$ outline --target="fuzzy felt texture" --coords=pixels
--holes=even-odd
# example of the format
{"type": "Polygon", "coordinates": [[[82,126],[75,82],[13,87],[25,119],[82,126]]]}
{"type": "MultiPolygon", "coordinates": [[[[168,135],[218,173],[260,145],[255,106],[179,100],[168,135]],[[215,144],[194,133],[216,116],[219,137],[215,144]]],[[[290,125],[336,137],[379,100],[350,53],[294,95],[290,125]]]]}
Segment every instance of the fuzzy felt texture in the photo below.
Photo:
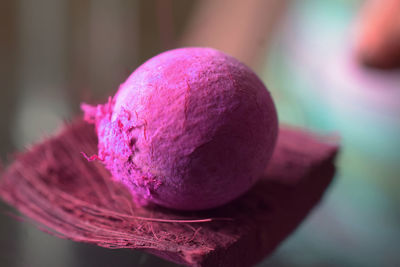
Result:
{"type": "Polygon", "coordinates": [[[142,207],[133,202],[129,191],[121,184],[112,181],[110,174],[100,162],[88,162],[80,153],[94,154],[97,149],[97,137],[93,126],[81,120],[76,120],[55,136],[23,153],[19,154],[13,163],[2,173],[0,183],[0,195],[3,200],[16,208],[44,231],[62,238],[89,243],[108,248],[144,249],[171,261],[189,266],[224,267],[247,267],[253,265],[265,257],[296,228],[309,212],[318,202],[332,179],[335,170],[333,161],[337,152],[337,146],[309,133],[289,128],[281,128],[277,145],[271,160],[261,179],[252,189],[241,197],[226,205],[212,210],[192,212],[175,211],[157,206],[142,207]]]}
{"type": "Polygon", "coordinates": [[[147,61],[134,72],[120,87],[116,95],[105,104],[94,107],[82,105],[87,121],[95,123],[99,139],[98,156],[116,180],[121,181],[128,187],[138,203],[145,204],[149,201],[166,207],[183,210],[196,210],[212,208],[225,204],[249,190],[260,178],[272,154],[276,141],[278,126],[274,104],[268,91],[256,75],[247,67],[235,59],[211,48],[182,48],[165,52],[147,61]]]}

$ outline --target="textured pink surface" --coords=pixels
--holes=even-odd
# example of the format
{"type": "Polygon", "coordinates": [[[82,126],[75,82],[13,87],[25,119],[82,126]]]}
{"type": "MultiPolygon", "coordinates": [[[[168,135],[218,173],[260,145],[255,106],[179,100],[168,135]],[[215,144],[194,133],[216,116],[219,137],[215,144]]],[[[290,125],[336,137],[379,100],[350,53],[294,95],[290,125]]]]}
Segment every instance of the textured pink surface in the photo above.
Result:
{"type": "Polygon", "coordinates": [[[233,58],[213,49],[207,48],[183,48],[165,52],[151,59],[138,68],[120,87],[114,98],[110,98],[108,103],[95,107],[83,105],[86,118],[89,122],[95,123],[99,139],[98,155],[115,179],[124,182],[139,203],[153,202],[166,207],[185,210],[192,210],[212,208],[227,203],[250,189],[261,176],[270,158],[276,142],[277,130],[277,115],[270,95],[264,85],[250,69],[233,58]]]}
{"type": "MultiPolygon", "coordinates": [[[[280,131],[277,145],[270,162],[262,177],[252,189],[241,197],[224,206],[211,210],[192,212],[185,212],[162,208],[156,205],[141,207],[132,202],[131,195],[124,185],[112,181],[110,174],[100,162],[88,162],[79,152],[91,154],[97,150],[97,138],[93,126],[81,120],[77,120],[67,126],[55,136],[19,155],[11,165],[1,174],[0,185],[0,197],[30,219],[42,230],[65,239],[93,244],[108,248],[144,249],[171,261],[190,266],[207,267],[250,267],[265,257],[296,228],[309,212],[318,202],[332,179],[334,172],[334,160],[337,150],[337,146],[309,133],[284,127],[280,131]]],[[[141,265],[132,261],[132,266],[141,265]]]]}

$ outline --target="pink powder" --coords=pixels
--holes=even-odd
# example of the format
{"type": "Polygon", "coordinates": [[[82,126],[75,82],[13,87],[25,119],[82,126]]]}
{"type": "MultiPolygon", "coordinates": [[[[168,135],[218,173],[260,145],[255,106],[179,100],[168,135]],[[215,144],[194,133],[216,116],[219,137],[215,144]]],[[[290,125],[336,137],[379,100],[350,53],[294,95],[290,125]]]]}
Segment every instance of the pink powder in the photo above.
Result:
{"type": "Polygon", "coordinates": [[[99,140],[98,155],[114,178],[127,186],[137,202],[143,204],[150,202],[171,208],[185,210],[195,210],[213,208],[229,202],[249,190],[262,175],[272,154],[276,142],[277,132],[277,116],[271,96],[259,78],[247,67],[233,58],[213,49],[207,48],[183,48],[165,52],[149,60],[142,65],[122,84],[114,97],[109,99],[108,103],[94,107],[82,105],[86,120],[95,124],[99,140]]]}

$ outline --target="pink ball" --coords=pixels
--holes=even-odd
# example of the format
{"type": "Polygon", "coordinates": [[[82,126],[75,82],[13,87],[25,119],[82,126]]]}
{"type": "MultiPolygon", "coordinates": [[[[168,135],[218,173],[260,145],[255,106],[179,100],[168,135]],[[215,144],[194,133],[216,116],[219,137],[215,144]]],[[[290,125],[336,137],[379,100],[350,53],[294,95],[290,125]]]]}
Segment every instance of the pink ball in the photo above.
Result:
{"type": "Polygon", "coordinates": [[[120,87],[117,93],[107,104],[94,107],[83,105],[86,119],[96,124],[99,141],[98,148],[99,157],[116,180],[121,181],[130,189],[135,200],[142,204],[150,202],[166,207],[183,210],[196,210],[212,208],[225,204],[241,195],[250,189],[262,175],[272,154],[277,138],[277,116],[273,101],[265,86],[249,68],[235,59],[219,51],[209,48],[181,48],[162,53],[152,58],[139,67],[120,87]]]}

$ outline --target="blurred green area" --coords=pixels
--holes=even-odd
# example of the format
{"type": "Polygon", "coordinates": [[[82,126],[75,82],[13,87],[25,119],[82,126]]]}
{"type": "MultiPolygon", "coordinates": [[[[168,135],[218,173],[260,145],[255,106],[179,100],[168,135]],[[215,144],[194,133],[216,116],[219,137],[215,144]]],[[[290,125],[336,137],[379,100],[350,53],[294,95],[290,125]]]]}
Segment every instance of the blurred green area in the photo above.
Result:
{"type": "Polygon", "coordinates": [[[338,173],[324,200],[317,209],[303,224],[277,251],[275,255],[260,266],[400,266],[398,251],[400,244],[400,198],[398,192],[400,185],[400,86],[400,71],[386,73],[376,70],[363,69],[352,57],[353,27],[361,1],[297,1],[291,8],[282,31],[276,39],[263,75],[276,100],[280,121],[322,133],[333,133],[340,136],[341,150],[337,164],[338,173]]]}

